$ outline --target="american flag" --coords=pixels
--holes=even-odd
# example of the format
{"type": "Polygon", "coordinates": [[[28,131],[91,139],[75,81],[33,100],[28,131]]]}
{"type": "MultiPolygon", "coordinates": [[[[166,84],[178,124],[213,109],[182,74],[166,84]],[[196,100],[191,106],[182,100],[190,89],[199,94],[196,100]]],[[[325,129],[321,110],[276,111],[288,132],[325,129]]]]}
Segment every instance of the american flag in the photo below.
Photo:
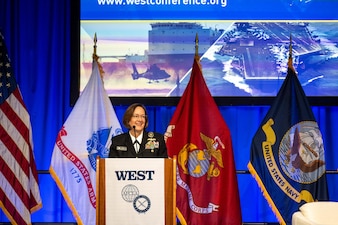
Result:
{"type": "Polygon", "coordinates": [[[3,36],[0,34],[0,206],[12,224],[31,224],[31,213],[41,208],[42,204],[40,194],[38,183],[38,177],[33,152],[32,133],[29,113],[28,113],[19,89],[12,71],[10,59],[9,59],[3,36]]]}

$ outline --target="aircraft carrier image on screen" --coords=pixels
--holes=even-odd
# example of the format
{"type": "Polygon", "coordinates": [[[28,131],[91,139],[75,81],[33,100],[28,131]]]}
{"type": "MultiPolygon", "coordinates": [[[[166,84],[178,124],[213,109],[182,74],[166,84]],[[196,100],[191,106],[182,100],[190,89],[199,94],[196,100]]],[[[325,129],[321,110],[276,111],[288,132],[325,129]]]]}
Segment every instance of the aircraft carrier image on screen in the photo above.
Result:
{"type": "MultiPolygon", "coordinates": [[[[338,96],[338,46],[338,22],[303,22],[297,21],[283,22],[257,21],[245,22],[218,21],[198,22],[156,22],[143,21],[136,23],[117,23],[120,27],[124,27],[121,31],[127,31],[125,37],[132,41],[124,41],[131,50],[135,49],[133,40],[142,41],[142,54],[130,54],[124,51],[117,56],[115,51],[107,51],[107,55],[100,55],[103,60],[102,65],[105,71],[105,87],[109,96],[148,96],[161,97],[182,95],[189,80],[195,51],[195,38],[197,33],[199,40],[199,51],[204,77],[212,96],[275,96],[284,80],[286,75],[290,41],[291,35],[293,62],[299,79],[307,96],[338,96]],[[136,27],[144,27],[143,34],[129,32],[136,27]],[[105,61],[109,58],[114,60],[105,61]]],[[[108,50],[112,46],[118,46],[122,42],[114,41],[114,34],[117,30],[115,22],[104,24],[100,32],[100,25],[92,23],[82,25],[89,35],[93,29],[96,33],[113,32],[106,34],[104,47],[98,42],[98,50],[108,50]]],[[[82,71],[88,81],[91,71],[91,61],[82,61],[82,71]]],[[[88,45],[92,46],[92,41],[88,39],[88,45]]],[[[87,55],[91,55],[91,48],[85,48],[90,50],[87,55]]]]}
{"type": "MultiPolygon", "coordinates": [[[[290,35],[292,38],[292,45],[293,63],[298,73],[299,79],[305,91],[308,96],[336,96],[338,93],[337,55],[338,57],[337,38],[336,40],[338,23],[332,23],[276,22],[236,22],[230,27],[223,34],[213,46],[202,56],[201,61],[204,76],[208,86],[213,96],[275,96],[284,80],[287,72],[287,62],[289,53],[290,35]]],[[[171,91],[170,96],[180,96],[183,92],[188,81],[189,75],[188,73],[185,78],[171,91]]]]}

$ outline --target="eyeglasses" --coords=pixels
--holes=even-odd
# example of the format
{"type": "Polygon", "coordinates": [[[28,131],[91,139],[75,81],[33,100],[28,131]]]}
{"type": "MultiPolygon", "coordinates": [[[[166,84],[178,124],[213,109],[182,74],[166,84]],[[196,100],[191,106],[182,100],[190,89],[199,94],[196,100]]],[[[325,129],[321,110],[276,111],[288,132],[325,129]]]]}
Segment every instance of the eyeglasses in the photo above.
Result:
{"type": "Polygon", "coordinates": [[[133,115],[132,117],[138,119],[146,119],[147,117],[147,115],[141,115],[135,114],[137,115],[133,115]]]}

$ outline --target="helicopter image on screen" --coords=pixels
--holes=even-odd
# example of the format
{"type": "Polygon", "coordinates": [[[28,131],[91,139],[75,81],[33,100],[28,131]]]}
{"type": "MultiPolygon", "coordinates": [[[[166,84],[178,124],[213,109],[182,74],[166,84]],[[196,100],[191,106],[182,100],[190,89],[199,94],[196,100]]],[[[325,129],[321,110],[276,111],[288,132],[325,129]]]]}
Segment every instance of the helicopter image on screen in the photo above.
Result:
{"type": "Polygon", "coordinates": [[[134,63],[132,63],[133,71],[132,76],[133,80],[139,79],[140,78],[144,78],[149,80],[148,83],[157,82],[160,80],[168,81],[168,78],[170,78],[170,74],[169,74],[164,70],[159,68],[156,64],[152,64],[145,72],[141,73],[139,73],[134,63]]]}

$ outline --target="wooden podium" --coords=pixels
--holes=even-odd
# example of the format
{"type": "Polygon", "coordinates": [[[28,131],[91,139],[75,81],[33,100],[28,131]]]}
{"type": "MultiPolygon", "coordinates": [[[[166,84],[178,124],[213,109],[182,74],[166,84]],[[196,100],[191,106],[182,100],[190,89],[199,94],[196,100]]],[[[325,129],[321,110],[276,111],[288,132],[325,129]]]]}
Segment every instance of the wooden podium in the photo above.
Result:
{"type": "Polygon", "coordinates": [[[176,159],[150,158],[97,158],[96,186],[97,199],[96,206],[96,225],[102,225],[140,224],[176,225],[176,159]]]}

